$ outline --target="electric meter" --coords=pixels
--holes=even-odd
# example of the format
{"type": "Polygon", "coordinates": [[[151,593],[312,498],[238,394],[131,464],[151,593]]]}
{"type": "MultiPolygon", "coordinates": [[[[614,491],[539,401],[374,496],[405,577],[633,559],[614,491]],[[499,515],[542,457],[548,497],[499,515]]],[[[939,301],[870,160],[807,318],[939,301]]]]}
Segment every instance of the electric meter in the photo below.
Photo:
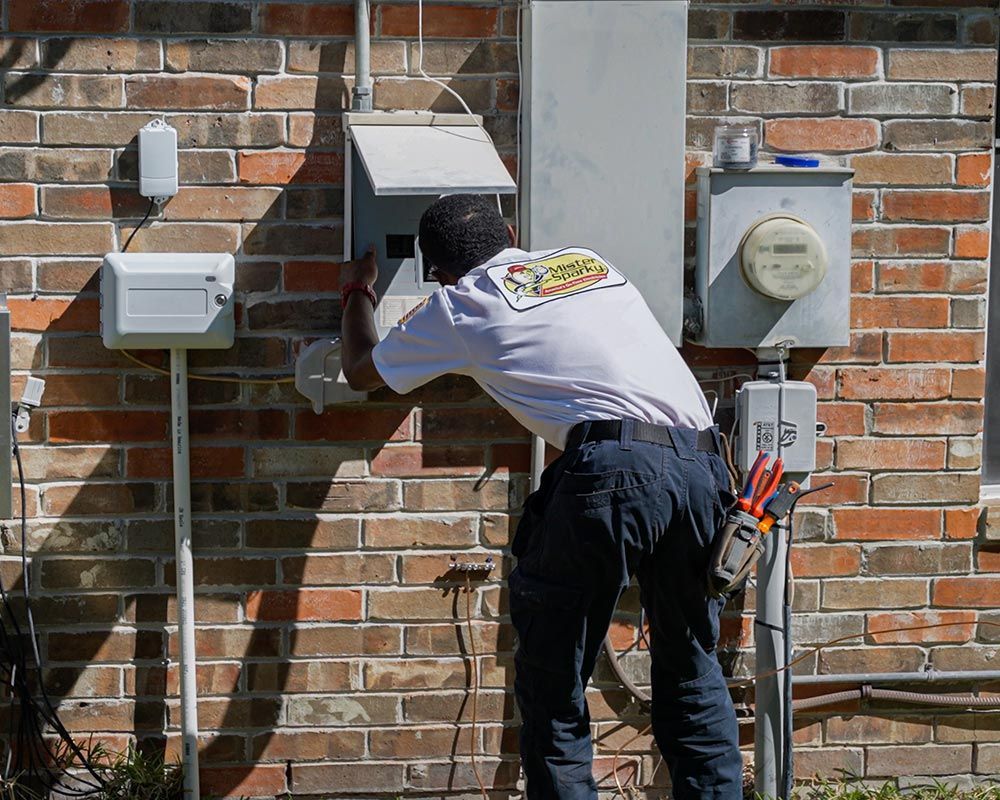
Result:
{"type": "Polygon", "coordinates": [[[825,277],[827,268],[827,254],[822,239],[813,227],[799,218],[788,216],[773,216],[758,222],[748,230],[741,243],[739,255],[743,277],[752,288],[761,294],[778,300],[793,301],[805,296],[816,289],[825,277]]]}

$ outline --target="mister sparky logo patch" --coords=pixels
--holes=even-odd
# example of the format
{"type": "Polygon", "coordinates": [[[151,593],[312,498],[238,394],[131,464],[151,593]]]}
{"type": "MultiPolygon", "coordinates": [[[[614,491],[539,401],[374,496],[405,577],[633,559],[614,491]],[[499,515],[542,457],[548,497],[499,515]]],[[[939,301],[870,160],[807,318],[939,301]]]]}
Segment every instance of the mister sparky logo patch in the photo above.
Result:
{"type": "Polygon", "coordinates": [[[581,248],[557,252],[535,261],[496,265],[487,269],[487,274],[514,310],[523,311],[559,299],[598,289],[620,286],[627,283],[627,279],[592,251],[581,248]]]}

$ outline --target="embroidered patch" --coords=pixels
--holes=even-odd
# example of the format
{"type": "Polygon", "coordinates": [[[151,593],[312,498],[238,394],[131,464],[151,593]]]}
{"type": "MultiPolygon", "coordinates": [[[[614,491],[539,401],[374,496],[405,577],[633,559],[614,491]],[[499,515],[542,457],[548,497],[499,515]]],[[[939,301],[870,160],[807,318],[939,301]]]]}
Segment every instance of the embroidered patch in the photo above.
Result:
{"type": "Polygon", "coordinates": [[[559,251],[539,260],[496,265],[487,268],[487,275],[514,310],[523,311],[560,299],[599,289],[617,287],[627,284],[628,280],[593,251],[581,247],[559,251]]]}

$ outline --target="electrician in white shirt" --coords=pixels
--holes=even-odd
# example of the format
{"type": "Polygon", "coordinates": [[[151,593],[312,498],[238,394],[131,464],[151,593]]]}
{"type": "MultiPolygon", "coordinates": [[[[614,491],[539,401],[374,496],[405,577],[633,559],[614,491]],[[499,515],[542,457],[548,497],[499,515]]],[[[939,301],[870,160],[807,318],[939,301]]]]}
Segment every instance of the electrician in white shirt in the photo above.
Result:
{"type": "Polygon", "coordinates": [[[671,773],[674,798],[737,800],[743,795],[736,718],[715,651],[722,601],[708,597],[705,578],[712,540],[732,499],[717,430],[699,385],[625,273],[582,245],[529,253],[513,247],[514,236],[489,198],[454,194],[434,202],[420,219],[419,247],[442,287],[379,342],[374,321],[375,252],[342,267],[342,351],[344,374],[354,389],[371,390],[385,385],[402,395],[447,372],[470,376],[525,427],[564,452],[543,472],[540,488],[528,498],[511,548],[518,561],[509,579],[511,619],[518,635],[514,690],[521,713],[520,749],[529,800],[595,800],[590,720],[584,693],[620,594],[636,574],[650,626],[653,733],[671,773]]]}

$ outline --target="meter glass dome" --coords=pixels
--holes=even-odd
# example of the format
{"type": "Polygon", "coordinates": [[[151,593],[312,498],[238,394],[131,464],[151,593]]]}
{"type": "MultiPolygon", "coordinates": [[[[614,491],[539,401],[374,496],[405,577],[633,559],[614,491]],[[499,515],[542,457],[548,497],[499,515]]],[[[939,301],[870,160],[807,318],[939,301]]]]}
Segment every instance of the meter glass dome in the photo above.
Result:
{"type": "Polygon", "coordinates": [[[788,301],[799,299],[817,288],[826,275],[827,257],[823,242],[812,226],[800,219],[788,216],[778,216],[761,220],[749,229],[740,246],[740,264],[744,279],[757,292],[771,298],[788,301]]]}

